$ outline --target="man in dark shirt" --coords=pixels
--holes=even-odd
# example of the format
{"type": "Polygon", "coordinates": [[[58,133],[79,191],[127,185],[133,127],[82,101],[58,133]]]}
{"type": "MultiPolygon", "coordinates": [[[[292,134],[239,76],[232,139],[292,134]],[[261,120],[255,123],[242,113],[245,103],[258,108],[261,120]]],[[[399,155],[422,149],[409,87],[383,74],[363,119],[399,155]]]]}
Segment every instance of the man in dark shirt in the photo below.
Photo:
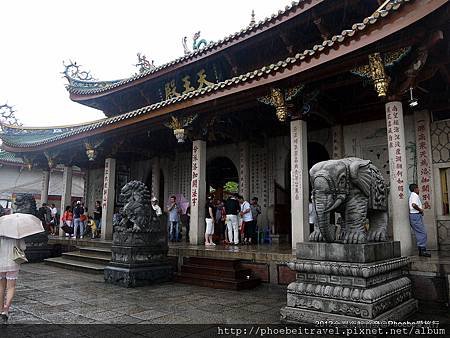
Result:
{"type": "Polygon", "coordinates": [[[237,199],[237,194],[234,194],[227,199],[224,203],[225,210],[226,214],[226,223],[228,232],[228,236],[230,243],[234,243],[235,245],[239,244],[238,220],[238,215],[240,211],[240,207],[239,203],[237,199]]]}
{"type": "Polygon", "coordinates": [[[80,239],[83,239],[84,227],[84,222],[81,221],[81,217],[84,213],[84,209],[81,204],[81,201],[77,201],[76,204],[75,208],[73,210],[74,233],[72,234],[71,238],[76,238],[78,228],[80,228],[80,239]]]}
{"type": "Polygon", "coordinates": [[[100,234],[101,230],[102,209],[101,203],[100,201],[96,201],[94,210],[93,215],[94,216],[93,219],[96,224],[96,229],[97,233],[95,235],[97,238],[100,234]]]}

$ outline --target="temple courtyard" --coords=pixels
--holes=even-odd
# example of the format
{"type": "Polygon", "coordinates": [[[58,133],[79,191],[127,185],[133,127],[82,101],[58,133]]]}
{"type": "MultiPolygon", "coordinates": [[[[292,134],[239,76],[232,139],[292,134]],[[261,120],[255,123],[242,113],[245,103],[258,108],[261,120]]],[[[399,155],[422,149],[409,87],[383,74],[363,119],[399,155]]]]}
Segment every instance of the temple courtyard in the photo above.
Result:
{"type": "MultiPolygon", "coordinates": [[[[152,335],[158,332],[158,336],[166,336],[162,333],[170,329],[170,336],[207,336],[216,333],[214,326],[178,325],[164,326],[124,325],[132,324],[280,324],[280,310],[286,303],[286,287],[265,283],[252,290],[235,291],[221,290],[170,282],[151,286],[134,288],[124,288],[104,283],[102,275],[98,275],[68,270],[39,263],[23,265],[19,278],[17,291],[10,316],[10,324],[63,324],[61,325],[34,325],[32,337],[61,337],[68,327],[76,331],[79,336],[98,336],[97,328],[102,331],[101,336],[112,336],[129,334],[152,335]],[[101,326],[84,325],[68,326],[64,324],[125,324],[120,326],[101,326]],[[111,330],[110,335],[104,330],[111,330]]],[[[448,314],[421,307],[418,312],[409,320],[439,320],[440,324],[450,324],[450,319],[448,314]]],[[[23,326],[8,325],[7,337],[24,337],[28,335],[22,334],[23,326]]]]}

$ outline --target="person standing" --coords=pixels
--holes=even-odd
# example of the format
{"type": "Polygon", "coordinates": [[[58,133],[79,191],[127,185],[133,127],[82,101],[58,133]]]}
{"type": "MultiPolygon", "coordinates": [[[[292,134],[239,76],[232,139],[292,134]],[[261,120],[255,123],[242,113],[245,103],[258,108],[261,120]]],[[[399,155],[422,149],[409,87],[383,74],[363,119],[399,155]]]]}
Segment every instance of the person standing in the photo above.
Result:
{"type": "Polygon", "coordinates": [[[52,235],[56,235],[56,231],[57,227],[59,224],[58,219],[59,219],[58,215],[58,211],[54,203],[52,203],[51,206],[50,210],[51,212],[51,220],[50,224],[51,224],[52,235]]]}
{"type": "Polygon", "coordinates": [[[226,216],[226,224],[228,232],[228,239],[230,243],[234,243],[235,245],[239,244],[239,238],[238,219],[238,215],[240,211],[240,206],[237,200],[238,194],[234,194],[227,199],[224,204],[226,216]]]}
{"type": "Polygon", "coordinates": [[[14,261],[14,246],[24,251],[26,249],[26,245],[24,239],[14,239],[0,236],[0,299],[1,321],[6,324],[8,320],[10,306],[11,306],[13,298],[15,294],[16,286],[20,265],[14,261]]]}
{"type": "Polygon", "coordinates": [[[213,200],[211,196],[209,196],[206,204],[205,213],[206,228],[205,233],[205,246],[213,246],[217,245],[213,242],[212,237],[214,233],[214,223],[216,211],[216,208],[214,204],[213,200]]]}
{"type": "Polygon", "coordinates": [[[172,242],[179,241],[179,224],[180,219],[179,215],[181,210],[177,203],[176,202],[176,196],[172,195],[170,198],[170,201],[167,207],[167,210],[169,214],[169,240],[172,242]]]}
{"type": "Polygon", "coordinates": [[[101,229],[102,209],[101,202],[96,200],[93,215],[93,219],[96,224],[96,237],[99,237],[100,235],[101,229]]]}
{"type": "Polygon", "coordinates": [[[239,203],[241,204],[241,208],[240,215],[242,217],[244,229],[244,238],[243,243],[248,245],[252,244],[252,238],[254,230],[253,224],[253,220],[251,210],[250,204],[248,201],[244,200],[244,196],[239,196],[239,203]]]}
{"type": "Polygon", "coordinates": [[[419,196],[419,188],[417,184],[412,184],[408,187],[411,193],[409,199],[409,216],[410,224],[413,229],[415,233],[416,240],[419,251],[419,256],[427,257],[431,257],[431,255],[426,249],[427,239],[427,235],[425,227],[423,223],[423,215],[424,211],[422,207],[422,203],[419,196]]]}
{"type": "Polygon", "coordinates": [[[256,228],[257,229],[258,229],[258,225],[257,221],[258,217],[261,213],[261,207],[258,203],[258,199],[257,197],[253,197],[250,204],[252,219],[253,224],[252,226],[254,231],[253,234],[252,239],[253,243],[259,243],[259,238],[257,238],[256,228]]]}
{"type": "Polygon", "coordinates": [[[72,236],[70,237],[75,238],[76,238],[78,229],[80,230],[80,239],[83,239],[84,227],[84,222],[81,221],[81,216],[84,215],[84,209],[81,204],[81,201],[77,201],[76,204],[75,208],[73,210],[73,216],[74,232],[72,236]]]}
{"type": "Polygon", "coordinates": [[[157,217],[160,217],[162,215],[162,211],[159,205],[158,206],[158,201],[156,197],[153,197],[151,200],[153,210],[155,211],[157,217]]]}
{"type": "MultiPolygon", "coordinates": [[[[68,230],[73,227],[73,215],[71,206],[66,206],[65,211],[63,214],[62,219],[61,219],[63,223],[61,227],[61,230],[65,224],[66,226],[67,224],[68,230]]],[[[65,236],[67,237],[70,235],[69,232],[66,232],[65,236]]]]}

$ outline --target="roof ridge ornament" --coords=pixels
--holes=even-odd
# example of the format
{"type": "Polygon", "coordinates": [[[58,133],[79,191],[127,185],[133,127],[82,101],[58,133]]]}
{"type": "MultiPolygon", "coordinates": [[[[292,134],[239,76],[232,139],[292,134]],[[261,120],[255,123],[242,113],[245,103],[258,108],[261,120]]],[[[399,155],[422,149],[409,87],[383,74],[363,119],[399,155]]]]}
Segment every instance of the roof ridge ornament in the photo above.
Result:
{"type": "Polygon", "coordinates": [[[255,17],[255,13],[254,9],[252,9],[251,16],[251,18],[249,26],[254,26],[256,23],[255,17]]]}
{"type": "Polygon", "coordinates": [[[19,120],[15,115],[15,111],[16,112],[13,106],[11,106],[6,103],[7,104],[4,104],[0,105],[0,130],[2,130],[2,126],[5,125],[18,126],[22,126],[22,122],[21,124],[19,120]]]}
{"type": "Polygon", "coordinates": [[[182,38],[182,43],[184,51],[184,54],[187,55],[192,53],[200,49],[204,48],[214,42],[210,41],[209,42],[205,39],[200,39],[201,31],[197,31],[199,32],[194,33],[192,40],[193,40],[192,46],[193,50],[191,51],[188,46],[187,43],[187,38],[186,36],[182,38]]]}
{"type": "Polygon", "coordinates": [[[69,82],[69,84],[72,84],[73,80],[86,81],[97,81],[97,79],[93,78],[90,72],[91,71],[84,71],[80,70],[81,65],[77,64],[77,62],[73,62],[69,59],[69,64],[66,65],[64,61],[63,60],[63,65],[65,68],[63,72],[62,73],[64,76],[69,82]]]}
{"type": "Polygon", "coordinates": [[[138,63],[134,65],[134,66],[138,68],[139,72],[139,74],[141,74],[147,71],[152,71],[156,69],[156,67],[154,64],[154,60],[153,60],[150,62],[145,55],[139,52],[137,53],[138,63]]]}

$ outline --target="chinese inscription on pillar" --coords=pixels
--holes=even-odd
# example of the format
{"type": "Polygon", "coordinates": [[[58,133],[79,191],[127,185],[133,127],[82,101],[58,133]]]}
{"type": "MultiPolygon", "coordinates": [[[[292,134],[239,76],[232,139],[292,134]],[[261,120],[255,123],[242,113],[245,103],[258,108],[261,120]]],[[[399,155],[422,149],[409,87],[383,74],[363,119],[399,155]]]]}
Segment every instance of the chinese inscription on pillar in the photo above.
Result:
{"type": "Polygon", "coordinates": [[[431,209],[431,191],[430,186],[431,166],[430,159],[428,153],[429,141],[427,136],[426,129],[425,120],[419,120],[416,124],[416,128],[417,142],[416,144],[418,157],[417,160],[417,166],[419,181],[419,188],[424,204],[424,209],[431,209]]]}
{"type": "Polygon", "coordinates": [[[105,161],[104,178],[103,194],[102,201],[102,207],[105,211],[107,207],[108,196],[109,180],[109,161],[105,161]]]}
{"type": "Polygon", "coordinates": [[[397,104],[392,104],[394,105],[387,106],[387,124],[388,144],[389,148],[393,155],[394,165],[390,167],[393,172],[390,173],[394,178],[397,186],[393,187],[392,193],[397,195],[399,199],[405,199],[405,183],[403,180],[403,171],[408,169],[403,167],[402,160],[403,160],[402,155],[400,129],[400,118],[401,118],[397,104]]]}
{"type": "Polygon", "coordinates": [[[199,177],[200,162],[199,159],[199,149],[196,144],[193,146],[192,157],[192,173],[191,194],[191,202],[193,207],[197,206],[198,199],[199,177]]]}
{"type": "Polygon", "coordinates": [[[244,194],[245,189],[248,183],[246,180],[247,178],[245,174],[245,162],[244,164],[246,154],[245,153],[245,149],[242,145],[240,148],[239,146],[239,189],[241,194],[244,194]]]}
{"type": "Polygon", "coordinates": [[[296,125],[294,125],[292,131],[292,145],[293,147],[292,152],[293,156],[292,167],[292,187],[294,194],[294,199],[299,201],[300,197],[300,192],[301,188],[300,181],[300,163],[299,154],[300,146],[299,127],[296,125]]]}

